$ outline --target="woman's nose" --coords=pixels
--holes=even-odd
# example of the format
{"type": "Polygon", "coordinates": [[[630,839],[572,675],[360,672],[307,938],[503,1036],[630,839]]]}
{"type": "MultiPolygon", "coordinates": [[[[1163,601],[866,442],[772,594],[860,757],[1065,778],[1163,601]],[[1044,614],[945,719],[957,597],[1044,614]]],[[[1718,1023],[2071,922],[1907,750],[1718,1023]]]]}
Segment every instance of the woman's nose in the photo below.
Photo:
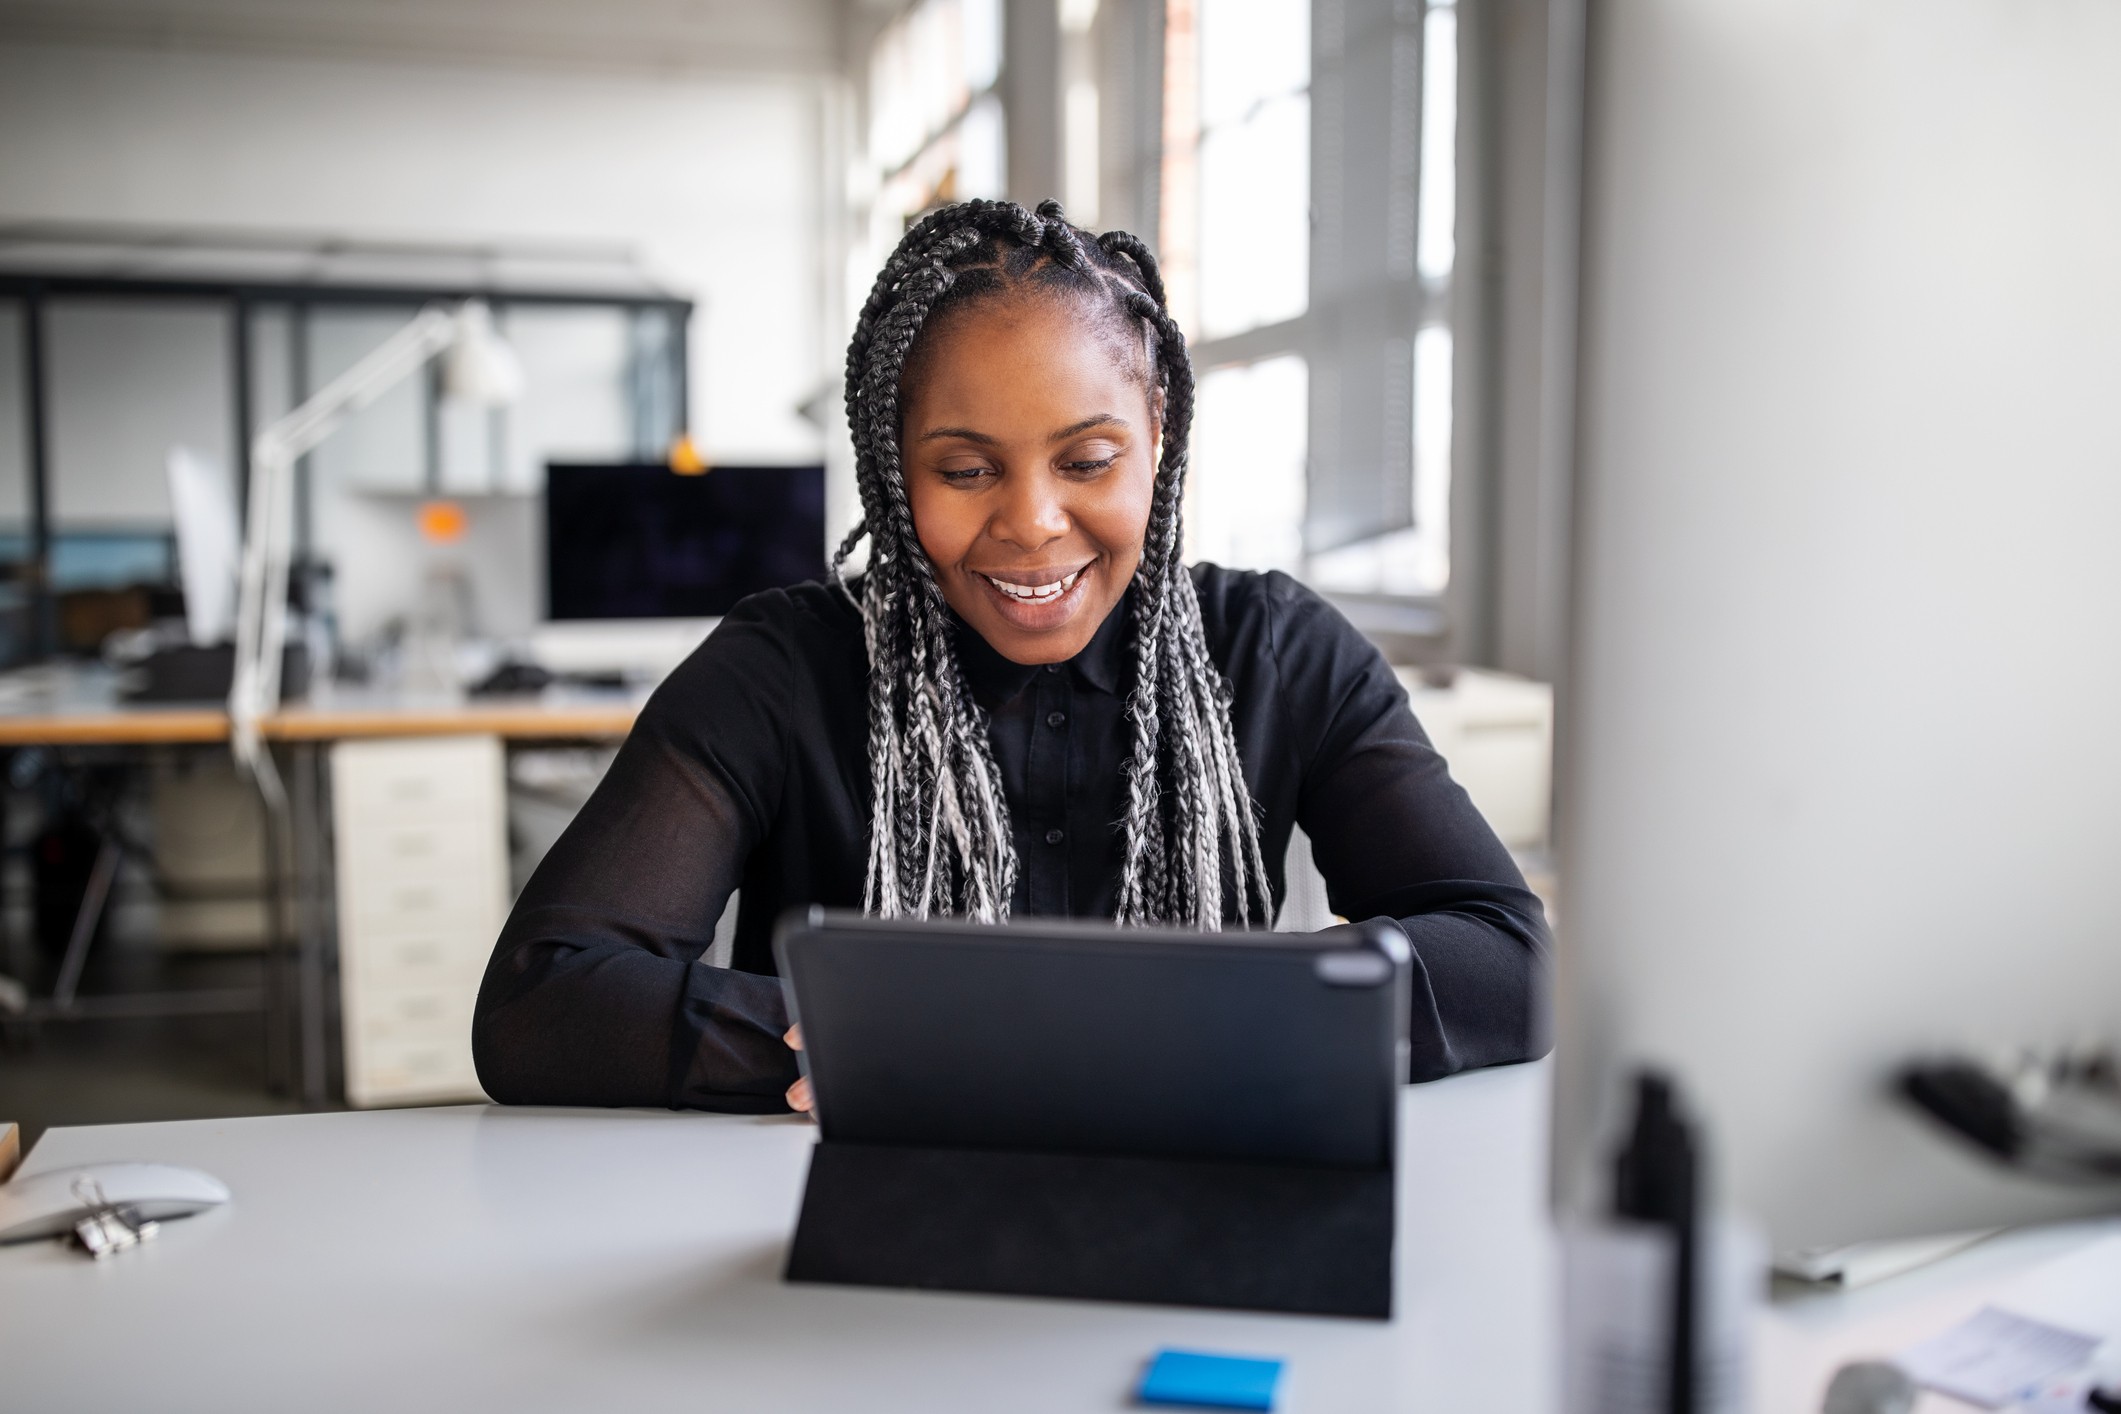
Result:
{"type": "Polygon", "coordinates": [[[988,530],[996,538],[1026,551],[1035,551],[1072,530],[1072,520],[1067,510],[1064,485],[1050,473],[1032,473],[1011,478],[1012,482],[988,530]]]}

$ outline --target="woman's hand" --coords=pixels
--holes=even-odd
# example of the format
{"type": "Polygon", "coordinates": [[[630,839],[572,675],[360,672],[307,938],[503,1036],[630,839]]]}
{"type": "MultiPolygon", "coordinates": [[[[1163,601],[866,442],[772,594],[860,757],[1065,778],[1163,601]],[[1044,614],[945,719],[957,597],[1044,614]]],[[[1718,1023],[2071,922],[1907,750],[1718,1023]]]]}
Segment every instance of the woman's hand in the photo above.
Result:
{"type": "MultiPolygon", "coordinates": [[[[810,1080],[806,1077],[801,1077],[789,1087],[785,1095],[786,1102],[794,1110],[801,1113],[810,1113],[813,1106],[810,1080]]],[[[783,1040],[793,1050],[799,1051],[803,1048],[800,1027],[792,1025],[784,1034],[783,1040]]]]}

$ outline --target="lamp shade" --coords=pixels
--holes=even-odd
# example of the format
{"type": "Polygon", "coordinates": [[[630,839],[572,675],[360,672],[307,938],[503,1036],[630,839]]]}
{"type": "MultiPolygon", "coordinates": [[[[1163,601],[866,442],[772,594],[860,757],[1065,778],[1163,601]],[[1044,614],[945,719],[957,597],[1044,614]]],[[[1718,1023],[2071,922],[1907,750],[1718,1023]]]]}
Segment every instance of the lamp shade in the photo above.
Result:
{"type": "Polygon", "coordinates": [[[483,300],[467,300],[457,310],[455,334],[443,361],[443,387],[447,396],[481,405],[498,406],[512,403],[522,394],[523,372],[516,354],[495,329],[490,308],[483,300]]]}

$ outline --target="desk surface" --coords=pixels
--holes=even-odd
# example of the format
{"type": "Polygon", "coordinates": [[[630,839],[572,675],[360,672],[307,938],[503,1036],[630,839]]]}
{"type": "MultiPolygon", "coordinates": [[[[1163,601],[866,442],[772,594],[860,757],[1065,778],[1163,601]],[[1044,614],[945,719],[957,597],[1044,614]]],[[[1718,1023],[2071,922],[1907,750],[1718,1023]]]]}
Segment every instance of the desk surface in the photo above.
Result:
{"type": "Polygon", "coordinates": [[[42,1138],[23,1171],[126,1156],[195,1164],[226,1180],[236,1194],[231,1208],[170,1224],[150,1246],[97,1265],[49,1243],[0,1250],[0,1403],[32,1410],[562,1410],[715,1408],[750,1411],[1123,1411],[1144,1358],[1166,1344],[1286,1357],[1284,1411],[1530,1411],[1546,1407],[1547,1373],[1528,1353],[1546,1349],[1551,1255],[1539,1235],[1546,1076],[1536,1067],[1466,1076],[1407,1094],[1397,1321],[1388,1323],[788,1285],[778,1279],[815,1130],[803,1121],[665,1113],[454,1108],[58,1129],[42,1138]]]}
{"type": "MultiPolygon", "coordinates": [[[[39,1410],[542,1410],[711,1408],[784,1411],[1121,1411],[1146,1356],[1173,1346],[1285,1357],[1282,1414],[1363,1411],[1535,1414],[1554,1408],[1554,1255],[1544,1216],[1546,1070],[1534,1065],[1465,1076],[1405,1092],[1396,1320],[1389,1323],[789,1285],[778,1280],[814,1131],[803,1121],[631,1111],[543,1111],[471,1107],[57,1129],[24,1162],[25,1173],[99,1159],[138,1158],[195,1164],[225,1179],[237,1195],[231,1208],[170,1224],[149,1246],[96,1265],[51,1243],[0,1249],[0,1405],[39,1410]]],[[[1894,1351],[1965,1316],[2005,1279],[2121,1226],[2110,1222],[2011,1235],[1875,1289],[1798,1301],[1762,1318],[1755,1414],[1811,1410],[1839,1360],[1894,1351]]],[[[1924,1414],[1962,1408],[1931,1398],[1924,1414]]]]}
{"type": "MultiPolygon", "coordinates": [[[[492,734],[514,739],[620,738],[628,732],[643,703],[644,694],[582,689],[552,689],[536,695],[471,699],[436,698],[324,684],[305,702],[291,703],[265,719],[261,727],[267,738],[289,741],[320,741],[359,737],[492,734]]],[[[118,700],[112,675],[102,670],[40,669],[0,677],[0,746],[51,745],[146,745],[225,742],[230,735],[227,714],[218,707],[194,705],[141,705],[118,700]]]]}

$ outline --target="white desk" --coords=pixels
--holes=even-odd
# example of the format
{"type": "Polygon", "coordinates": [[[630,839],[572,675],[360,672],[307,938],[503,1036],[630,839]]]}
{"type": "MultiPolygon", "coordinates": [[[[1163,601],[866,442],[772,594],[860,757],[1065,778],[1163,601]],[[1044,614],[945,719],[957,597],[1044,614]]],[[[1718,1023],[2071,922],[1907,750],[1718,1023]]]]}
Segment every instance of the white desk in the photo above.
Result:
{"type": "Polygon", "coordinates": [[[787,1285],[778,1279],[814,1131],[805,1121],[631,1111],[536,1111],[475,1107],[54,1129],[25,1161],[24,1172],[113,1157],[149,1157],[207,1168],[235,1190],[231,1208],[169,1224],[149,1246],[95,1265],[53,1244],[0,1249],[0,1408],[326,1411],[680,1409],[877,1414],[887,1411],[1111,1411],[1124,1409],[1143,1359],[1165,1344],[1287,1357],[1283,1411],[1528,1411],[1545,1407],[1550,1254],[1541,1238],[1545,1074],[1529,1068],[1468,1076],[1407,1094],[1398,1320],[1386,1323],[787,1285]]]}
{"type": "MultiPolygon", "coordinates": [[[[24,1171],[130,1156],[196,1164],[227,1180],[237,1195],[230,1209],[168,1224],[157,1242],[95,1265],[52,1244],[0,1249],[0,1408],[29,1410],[338,1411],[674,1409],[881,1414],[891,1411],[1123,1411],[1143,1358],[1165,1344],[1285,1357],[1284,1414],[1402,1410],[1415,1414],[1537,1414],[1554,1406],[1554,1264],[1544,1216],[1546,1071],[1537,1065],[1469,1075],[1405,1093],[1397,1319],[1390,1323],[799,1286],[778,1279],[814,1131],[803,1121],[629,1111],[539,1111],[473,1107],[57,1129],[43,1137],[24,1171]]],[[[2084,1229],[1998,1241],[1918,1277],[1914,1303],[1884,1287],[1766,1317],[1760,1414],[1814,1409],[1824,1377],[1845,1351],[1889,1350],[1936,1329],[2005,1275],[2086,1238],[2084,1229]]]]}

